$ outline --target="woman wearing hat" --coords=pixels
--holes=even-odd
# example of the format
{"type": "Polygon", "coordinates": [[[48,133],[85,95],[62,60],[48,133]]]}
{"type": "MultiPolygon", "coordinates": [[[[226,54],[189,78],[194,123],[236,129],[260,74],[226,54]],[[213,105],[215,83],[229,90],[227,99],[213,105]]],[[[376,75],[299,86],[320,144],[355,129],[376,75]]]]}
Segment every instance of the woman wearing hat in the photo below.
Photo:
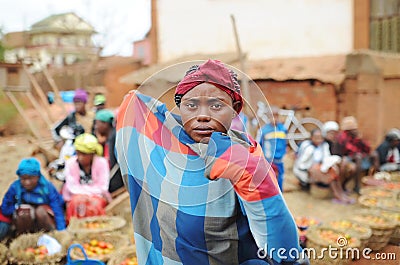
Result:
{"type": "Polygon", "coordinates": [[[21,161],[16,172],[19,178],[11,184],[5,195],[1,206],[0,217],[0,240],[7,234],[12,224],[15,226],[17,234],[28,232],[59,230],[64,230],[66,226],[64,216],[64,202],[61,196],[51,182],[47,181],[45,177],[41,174],[39,161],[34,158],[26,158],[21,161]]]}
{"type": "Polygon", "coordinates": [[[345,188],[347,182],[353,178],[355,182],[354,189],[355,193],[359,193],[361,182],[361,172],[368,169],[370,165],[369,159],[370,147],[359,135],[357,119],[353,116],[348,116],[344,117],[341,123],[341,131],[338,135],[337,140],[333,148],[333,154],[338,155],[342,158],[342,162],[340,167],[340,171],[342,176],[343,182],[343,188],[345,188]]]}
{"type": "Polygon", "coordinates": [[[85,133],[76,137],[74,144],[77,155],[66,161],[64,172],[65,180],[65,184],[62,189],[62,195],[67,204],[67,221],[72,217],[76,217],[80,218],[84,217],[101,215],[105,214],[105,207],[111,199],[108,189],[109,183],[109,168],[107,160],[102,156],[103,150],[96,137],[91,134],[85,133]]]}
{"type": "Polygon", "coordinates": [[[393,127],[386,135],[384,140],[373,153],[374,162],[374,166],[376,170],[383,171],[400,171],[400,130],[393,127]]]}
{"type": "Polygon", "coordinates": [[[111,172],[110,179],[109,192],[112,193],[121,189],[124,185],[117,161],[115,155],[115,141],[116,133],[114,125],[114,114],[111,110],[102,109],[97,112],[95,117],[94,134],[97,138],[99,142],[103,147],[103,155],[107,160],[109,164],[111,172]]]}
{"type": "Polygon", "coordinates": [[[75,92],[73,99],[75,110],[69,114],[61,121],[54,126],[51,131],[53,138],[56,143],[57,148],[61,149],[64,143],[64,141],[60,133],[62,128],[65,126],[71,127],[73,131],[75,136],[80,134],[86,132],[88,133],[92,131],[93,124],[94,112],[86,109],[86,105],[88,98],[87,92],[83,89],[77,88],[75,92]]]}

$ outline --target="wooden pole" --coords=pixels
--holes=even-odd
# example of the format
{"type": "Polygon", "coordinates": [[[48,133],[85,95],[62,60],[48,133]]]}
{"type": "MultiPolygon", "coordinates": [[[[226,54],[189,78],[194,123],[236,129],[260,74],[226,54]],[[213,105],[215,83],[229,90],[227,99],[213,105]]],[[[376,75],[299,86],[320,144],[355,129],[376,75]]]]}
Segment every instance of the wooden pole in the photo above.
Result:
{"type": "Polygon", "coordinates": [[[240,63],[241,76],[242,84],[241,83],[243,95],[247,102],[251,102],[250,99],[248,80],[246,73],[245,60],[245,56],[242,51],[236,25],[235,17],[231,14],[231,19],[233,27],[237,51],[240,63]]]}
{"type": "Polygon", "coordinates": [[[25,120],[34,136],[40,141],[42,141],[42,139],[38,131],[35,127],[31,121],[26,115],[23,109],[15,97],[12,93],[8,91],[4,91],[5,93],[10,99],[17,109],[20,114],[24,119],[25,120]]]}
{"type": "Polygon", "coordinates": [[[23,64],[23,67],[28,77],[39,96],[47,112],[48,114],[49,112],[49,116],[52,120],[53,123],[55,121],[51,118],[53,118],[51,114],[51,110],[50,110],[48,102],[46,97],[44,93],[33,74],[29,72],[29,70],[25,64],[23,64]]]}
{"type": "Polygon", "coordinates": [[[65,113],[67,113],[67,111],[64,104],[63,105],[62,96],[61,98],[60,92],[57,85],[56,84],[53,78],[48,71],[47,68],[44,68],[43,71],[43,73],[51,87],[55,95],[55,99],[56,101],[59,100],[60,104],[61,105],[64,112],[65,113]]]}
{"type": "Polygon", "coordinates": [[[37,101],[33,96],[31,92],[29,91],[25,92],[26,95],[31,102],[34,107],[39,113],[44,121],[45,121],[49,128],[50,129],[51,129],[53,125],[49,117],[47,112],[43,111],[43,110],[37,101]]]}

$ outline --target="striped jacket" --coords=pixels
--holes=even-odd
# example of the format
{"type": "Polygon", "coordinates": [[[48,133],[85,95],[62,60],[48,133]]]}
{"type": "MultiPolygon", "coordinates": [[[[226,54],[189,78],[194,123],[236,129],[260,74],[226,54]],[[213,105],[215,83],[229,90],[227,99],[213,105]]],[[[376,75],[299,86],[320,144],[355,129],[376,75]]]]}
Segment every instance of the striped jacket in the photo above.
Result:
{"type": "MultiPolygon", "coordinates": [[[[267,258],[263,260],[259,258],[261,248],[276,262],[283,260],[277,249],[293,253],[300,251],[296,225],[277,186],[274,174],[256,142],[245,135],[231,130],[228,134],[213,133],[208,145],[194,142],[183,129],[178,118],[169,112],[163,103],[132,90],[124,99],[118,117],[116,146],[118,162],[124,177],[128,182],[133,218],[138,264],[267,264],[267,258]]],[[[295,260],[292,256],[285,260],[295,260]]]]}

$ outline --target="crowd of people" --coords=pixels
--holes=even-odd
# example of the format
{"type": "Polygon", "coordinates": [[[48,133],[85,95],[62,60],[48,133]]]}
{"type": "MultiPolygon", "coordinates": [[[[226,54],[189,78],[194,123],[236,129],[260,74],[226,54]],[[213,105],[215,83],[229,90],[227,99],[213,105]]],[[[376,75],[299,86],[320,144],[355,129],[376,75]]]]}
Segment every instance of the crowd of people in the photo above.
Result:
{"type": "MultiPolygon", "coordinates": [[[[16,234],[39,231],[64,230],[71,218],[105,215],[105,207],[112,199],[112,193],[124,188],[123,175],[130,193],[137,257],[147,264],[163,264],[165,260],[178,264],[308,264],[308,259],[302,255],[296,225],[282,194],[284,190],[284,158],[287,148],[287,129],[279,120],[279,107],[271,106],[268,116],[270,121],[260,129],[255,140],[249,134],[247,128],[248,119],[241,111],[244,103],[236,74],[219,61],[209,60],[202,64],[192,66],[176,87],[175,101],[180,114],[172,114],[160,101],[135,91],[129,92],[120,106],[117,129],[114,112],[106,109],[106,98],[99,94],[94,97],[94,109],[87,109],[88,93],[82,89],[76,89],[73,100],[75,109],[52,129],[55,145],[60,151],[60,158],[49,167],[51,175],[64,182],[60,191],[42,175],[39,162],[34,158],[26,158],[21,161],[16,172],[18,179],[12,183],[6,193],[0,208],[0,240],[12,232],[16,234]],[[299,255],[281,255],[278,250],[282,249],[299,255]]],[[[350,116],[342,119],[340,127],[336,121],[327,121],[323,128],[312,130],[309,139],[302,142],[296,154],[293,171],[303,189],[307,190],[312,184],[332,189],[335,202],[347,204],[355,203],[349,192],[349,181],[353,182],[352,190],[359,193],[361,176],[367,170],[399,170],[400,130],[391,128],[380,146],[374,152],[359,134],[357,120],[350,116]]]]}
{"type": "Polygon", "coordinates": [[[115,135],[115,117],[114,112],[105,108],[107,98],[102,94],[95,95],[92,109],[87,109],[88,93],[83,89],[76,89],[73,98],[74,110],[54,126],[51,130],[56,147],[60,152],[59,158],[48,165],[49,176],[61,182],[61,188],[57,189],[55,184],[42,174],[40,162],[34,156],[21,160],[16,173],[18,179],[12,183],[6,192],[0,208],[0,241],[9,236],[16,236],[22,233],[65,229],[71,218],[80,218],[94,216],[105,215],[105,207],[112,199],[112,193],[119,190],[123,190],[124,186],[119,168],[117,164],[114,151],[115,135]]]}
{"type": "Polygon", "coordinates": [[[379,146],[376,150],[371,150],[370,146],[360,135],[356,118],[352,116],[348,116],[343,118],[340,125],[334,121],[329,121],[325,123],[322,129],[316,129],[312,131],[310,139],[301,143],[297,152],[293,168],[293,172],[299,181],[299,184],[306,190],[310,189],[310,185],[317,185],[323,187],[330,187],[334,196],[334,202],[343,203],[355,203],[354,199],[347,195],[353,192],[359,194],[361,185],[361,178],[366,175],[378,171],[395,171],[399,170],[400,162],[399,156],[400,142],[400,129],[394,128],[388,131],[383,142],[379,146]]]}

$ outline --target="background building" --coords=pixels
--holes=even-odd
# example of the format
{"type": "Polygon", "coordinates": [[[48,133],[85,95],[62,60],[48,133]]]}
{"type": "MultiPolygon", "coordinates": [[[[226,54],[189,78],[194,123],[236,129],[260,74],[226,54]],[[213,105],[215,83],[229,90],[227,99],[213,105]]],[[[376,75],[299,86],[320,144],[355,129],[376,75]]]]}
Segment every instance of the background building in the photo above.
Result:
{"type": "Polygon", "coordinates": [[[11,32],[5,35],[3,41],[6,48],[5,55],[5,62],[14,63],[22,59],[40,63],[42,65],[52,65],[56,66],[69,65],[77,62],[88,61],[92,60],[98,57],[99,49],[93,45],[92,36],[96,33],[93,27],[75,14],[73,13],[64,13],[50,16],[32,25],[30,30],[21,32],[11,32]]]}

